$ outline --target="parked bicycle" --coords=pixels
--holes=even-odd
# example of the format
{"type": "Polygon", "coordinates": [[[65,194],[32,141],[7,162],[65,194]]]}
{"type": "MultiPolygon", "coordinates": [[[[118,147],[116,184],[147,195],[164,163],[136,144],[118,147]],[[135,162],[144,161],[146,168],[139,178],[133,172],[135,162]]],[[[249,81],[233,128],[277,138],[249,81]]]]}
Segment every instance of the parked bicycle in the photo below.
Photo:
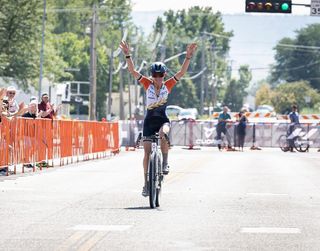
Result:
{"type": "MultiPolygon", "coordinates": [[[[162,153],[160,147],[160,137],[158,133],[156,133],[156,134],[152,136],[145,139],[145,141],[151,141],[151,151],[149,159],[148,169],[147,182],[149,193],[149,199],[150,207],[152,208],[159,207],[160,205],[160,199],[162,183],[164,179],[164,177],[162,167],[162,153]]],[[[166,138],[169,145],[169,141],[167,135],[166,138]]]]}
{"type": "Polygon", "coordinates": [[[302,128],[296,128],[293,133],[288,136],[286,135],[281,135],[279,138],[279,145],[280,149],[284,152],[286,152],[290,150],[290,140],[292,140],[293,147],[299,152],[307,152],[310,146],[308,137],[307,139],[306,136],[306,132],[303,131],[302,128]]]}

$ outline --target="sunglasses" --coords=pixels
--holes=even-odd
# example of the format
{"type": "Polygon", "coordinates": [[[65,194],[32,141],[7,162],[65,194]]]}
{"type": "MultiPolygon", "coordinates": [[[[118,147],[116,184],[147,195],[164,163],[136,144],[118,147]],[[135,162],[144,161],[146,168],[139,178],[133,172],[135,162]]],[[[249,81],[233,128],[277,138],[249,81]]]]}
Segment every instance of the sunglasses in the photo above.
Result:
{"type": "Polygon", "coordinates": [[[164,73],[152,73],[152,77],[156,78],[160,78],[164,77],[164,73]]]}
{"type": "Polygon", "coordinates": [[[15,95],[15,92],[8,92],[8,94],[12,94],[15,95]]]}

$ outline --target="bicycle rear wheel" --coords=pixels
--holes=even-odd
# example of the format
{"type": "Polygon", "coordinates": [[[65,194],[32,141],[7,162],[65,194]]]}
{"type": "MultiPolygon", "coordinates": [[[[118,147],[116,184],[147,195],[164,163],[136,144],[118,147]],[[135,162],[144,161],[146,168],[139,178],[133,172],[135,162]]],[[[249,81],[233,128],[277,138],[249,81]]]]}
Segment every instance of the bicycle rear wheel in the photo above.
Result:
{"type": "Polygon", "coordinates": [[[287,136],[285,135],[281,135],[279,138],[279,145],[280,149],[284,152],[287,152],[289,149],[289,144],[287,138],[287,136]]]}
{"type": "Polygon", "coordinates": [[[304,152],[308,151],[309,145],[308,141],[303,139],[299,136],[297,136],[294,140],[294,146],[296,150],[300,152],[304,152]]]}
{"type": "Polygon", "coordinates": [[[151,154],[149,160],[149,169],[148,167],[149,172],[148,176],[149,176],[148,186],[149,192],[149,203],[151,208],[155,208],[156,206],[157,191],[156,186],[156,168],[155,164],[156,164],[155,158],[156,158],[155,154],[151,154]]]}

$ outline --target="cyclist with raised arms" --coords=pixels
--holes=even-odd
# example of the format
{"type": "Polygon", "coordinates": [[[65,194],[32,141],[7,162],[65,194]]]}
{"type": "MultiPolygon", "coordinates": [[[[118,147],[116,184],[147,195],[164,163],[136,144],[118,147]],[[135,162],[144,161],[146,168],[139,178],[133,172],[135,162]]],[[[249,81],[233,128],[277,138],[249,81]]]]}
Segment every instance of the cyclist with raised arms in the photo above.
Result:
{"type": "MultiPolygon", "coordinates": [[[[130,48],[127,42],[123,41],[119,44],[125,56],[129,71],[135,79],[137,79],[144,87],[146,94],[146,98],[147,112],[144,119],[143,134],[144,137],[148,137],[153,135],[158,132],[159,132],[161,139],[161,149],[163,157],[163,173],[167,175],[169,171],[168,160],[168,153],[169,147],[164,134],[168,134],[170,129],[170,122],[165,112],[167,104],[168,95],[176,84],[186,72],[190,63],[190,61],[197,47],[198,46],[194,43],[187,46],[186,57],[180,70],[172,77],[165,81],[164,78],[167,72],[167,68],[163,62],[156,62],[151,65],[150,70],[152,77],[150,78],[144,76],[135,70],[133,62],[130,53],[130,48]]],[[[148,196],[147,181],[147,176],[149,157],[151,150],[151,141],[145,141],[143,145],[144,147],[144,157],[143,161],[144,175],[144,185],[142,193],[143,196],[148,196]]]]}

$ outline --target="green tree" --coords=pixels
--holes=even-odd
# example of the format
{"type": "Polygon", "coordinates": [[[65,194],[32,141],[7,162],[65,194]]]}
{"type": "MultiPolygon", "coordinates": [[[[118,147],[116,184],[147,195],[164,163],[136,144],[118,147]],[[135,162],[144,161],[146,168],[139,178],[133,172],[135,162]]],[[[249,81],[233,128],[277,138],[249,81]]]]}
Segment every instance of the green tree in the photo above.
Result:
{"type": "Polygon", "coordinates": [[[247,96],[247,89],[252,78],[252,75],[248,65],[241,65],[239,69],[239,78],[238,80],[232,79],[231,80],[227,86],[223,103],[228,106],[233,111],[238,111],[242,108],[244,98],[247,96]]]}
{"type": "Polygon", "coordinates": [[[270,85],[266,84],[262,84],[258,90],[257,89],[255,103],[256,106],[263,105],[270,105],[271,103],[272,95],[273,93],[271,89],[270,85]]]}
{"type": "MultiPolygon", "coordinates": [[[[205,80],[204,84],[205,98],[204,104],[208,105],[212,103],[211,95],[208,95],[210,88],[208,80],[215,74],[216,79],[224,78],[227,65],[225,57],[229,49],[229,37],[233,36],[231,32],[226,32],[223,23],[221,13],[214,13],[211,7],[204,8],[196,6],[186,10],[182,10],[175,12],[171,10],[164,13],[165,19],[158,18],[151,39],[155,38],[157,33],[164,35],[166,31],[165,39],[161,42],[160,46],[156,47],[153,56],[150,60],[153,61],[162,59],[164,54],[167,58],[173,55],[180,53],[186,49],[187,44],[195,40],[198,42],[198,49],[196,54],[193,58],[189,67],[188,74],[186,74],[186,78],[194,75],[203,70],[203,66],[208,68],[203,74],[205,74],[205,80]],[[204,50],[205,64],[201,65],[201,41],[204,41],[204,50]]],[[[170,100],[176,104],[183,106],[186,100],[194,106],[199,108],[201,76],[191,80],[194,88],[189,90],[196,90],[190,94],[185,91],[179,93],[174,100],[170,100]]],[[[169,69],[169,74],[174,74],[180,67],[185,56],[182,56],[166,63],[169,69]]],[[[185,81],[191,81],[190,80],[181,80],[182,86],[186,86],[190,85],[185,81]]],[[[216,81],[220,83],[223,81],[216,81]]]]}
{"type": "Polygon", "coordinates": [[[276,52],[275,58],[276,62],[272,69],[272,81],[277,83],[286,82],[291,82],[303,80],[310,82],[311,86],[319,90],[320,90],[320,54],[316,48],[320,46],[320,24],[312,24],[304,28],[296,31],[296,36],[294,39],[284,38],[279,42],[275,48],[276,52]]]}
{"type": "MultiPolygon", "coordinates": [[[[122,30],[128,29],[129,33],[129,41],[134,27],[130,21],[131,1],[113,0],[102,1],[94,0],[73,0],[69,1],[61,0],[51,0],[49,4],[53,11],[49,13],[49,19],[50,29],[55,39],[53,42],[58,55],[62,58],[65,63],[66,67],[79,68],[80,72],[73,72],[72,75],[60,75],[59,81],[69,80],[72,79],[78,81],[89,81],[90,51],[90,39],[86,32],[90,25],[90,21],[93,11],[93,5],[96,4],[99,25],[97,25],[97,109],[98,120],[105,116],[106,112],[105,108],[106,96],[108,89],[109,67],[111,48],[116,50],[123,34],[122,30]]],[[[119,74],[113,75],[113,91],[118,91],[119,81],[119,74]]],[[[122,59],[124,61],[120,53],[120,57],[114,58],[114,71],[122,59]]],[[[124,83],[129,83],[128,75],[124,75],[124,83]]],[[[52,68],[47,68],[48,72],[52,71],[52,68]]]]}
{"type": "Polygon", "coordinates": [[[285,113],[290,111],[292,104],[297,104],[300,110],[304,109],[302,108],[313,107],[319,104],[320,100],[320,96],[317,90],[311,87],[309,83],[304,81],[299,81],[301,82],[284,83],[277,86],[274,90],[271,101],[275,109],[279,113],[285,113]],[[306,97],[310,97],[310,103],[306,103],[306,97]]]}
{"type": "Polygon", "coordinates": [[[15,1],[5,0],[1,0],[0,5],[0,76],[13,78],[17,80],[19,85],[26,90],[30,81],[37,77],[38,73],[39,59],[39,48],[40,34],[39,30],[41,22],[42,13],[41,12],[42,2],[37,0],[19,0],[15,1]]]}

